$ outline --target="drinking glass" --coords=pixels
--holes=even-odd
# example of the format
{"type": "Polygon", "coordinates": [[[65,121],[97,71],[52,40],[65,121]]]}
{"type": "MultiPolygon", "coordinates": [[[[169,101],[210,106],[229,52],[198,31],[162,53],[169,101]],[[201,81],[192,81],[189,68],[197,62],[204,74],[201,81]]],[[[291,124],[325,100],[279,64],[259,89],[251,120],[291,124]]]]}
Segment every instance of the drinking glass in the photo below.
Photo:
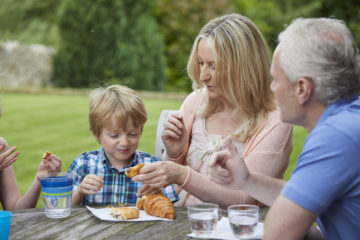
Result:
{"type": "Polygon", "coordinates": [[[201,204],[191,205],[187,207],[188,211],[188,216],[190,223],[192,233],[193,233],[197,236],[205,237],[211,235],[215,232],[216,226],[218,219],[218,208],[219,208],[217,204],[207,203],[203,203],[201,204]]]}
{"type": "Polygon", "coordinates": [[[232,230],[233,233],[237,239],[240,239],[249,237],[253,235],[256,229],[259,215],[259,207],[255,205],[245,204],[240,204],[236,205],[232,205],[228,207],[228,215],[230,226],[232,230]]]}
{"type": "Polygon", "coordinates": [[[40,177],[41,185],[44,203],[45,213],[47,217],[52,218],[63,218],[69,216],[71,213],[72,191],[73,189],[73,175],[66,173],[52,173],[51,176],[45,177],[40,177]]]}

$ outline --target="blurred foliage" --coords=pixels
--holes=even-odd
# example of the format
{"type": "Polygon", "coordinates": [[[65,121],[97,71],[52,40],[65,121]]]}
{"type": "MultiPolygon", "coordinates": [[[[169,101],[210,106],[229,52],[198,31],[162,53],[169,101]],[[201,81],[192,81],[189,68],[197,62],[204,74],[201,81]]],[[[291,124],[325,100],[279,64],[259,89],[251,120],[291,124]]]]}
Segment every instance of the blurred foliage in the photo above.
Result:
{"type": "Polygon", "coordinates": [[[204,25],[211,19],[224,14],[232,12],[231,5],[229,0],[215,0],[211,1],[193,0],[184,0],[180,1],[176,0],[160,0],[154,14],[156,16],[161,32],[164,37],[166,45],[165,56],[167,63],[167,75],[168,79],[167,90],[172,91],[186,90],[191,92],[191,81],[187,78],[186,67],[188,58],[195,38],[202,27],[204,25]]]}
{"type": "Polygon", "coordinates": [[[154,6],[154,1],[144,0],[120,0],[116,1],[110,0],[98,0],[94,1],[82,0],[64,0],[59,9],[59,19],[58,24],[60,36],[58,52],[55,61],[55,70],[54,81],[57,86],[68,87],[84,87],[119,83],[135,89],[162,90],[165,80],[163,53],[163,43],[162,38],[156,29],[157,25],[150,13],[154,6]]]}
{"type": "Polygon", "coordinates": [[[65,61],[56,66],[56,81],[61,86],[99,85],[105,82],[113,83],[120,82],[136,89],[178,91],[191,91],[191,81],[187,78],[186,69],[187,61],[194,39],[203,25],[213,18],[231,12],[237,12],[252,19],[262,32],[269,46],[270,51],[273,51],[277,43],[277,36],[292,19],[299,17],[332,17],[344,20],[354,35],[356,41],[360,46],[360,4],[358,0],[339,1],[335,0],[305,0],[301,1],[291,0],[215,0],[211,1],[191,0],[178,1],[174,0],[141,0],[137,1],[125,0],[97,0],[91,1],[79,0],[75,1],[67,0],[0,0],[0,40],[16,40],[26,43],[41,43],[54,46],[65,61]],[[75,79],[82,75],[82,81],[75,83],[75,79]]]}
{"type": "Polygon", "coordinates": [[[25,43],[43,43],[41,44],[56,46],[58,41],[57,20],[57,10],[62,0],[48,0],[44,1],[38,0],[0,0],[0,40],[16,40],[25,43]]]}

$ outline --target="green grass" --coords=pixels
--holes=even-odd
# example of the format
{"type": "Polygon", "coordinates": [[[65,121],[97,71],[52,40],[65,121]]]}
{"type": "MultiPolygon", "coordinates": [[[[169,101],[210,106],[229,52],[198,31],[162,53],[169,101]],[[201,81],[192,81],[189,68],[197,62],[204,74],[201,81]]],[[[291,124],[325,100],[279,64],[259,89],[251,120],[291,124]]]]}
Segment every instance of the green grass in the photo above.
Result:
{"type": "MultiPolygon", "coordinates": [[[[1,95],[1,105],[3,112],[0,122],[0,136],[3,136],[8,142],[9,146],[16,146],[20,154],[17,161],[14,164],[15,172],[21,193],[24,194],[32,182],[43,153],[49,151],[61,157],[63,161],[62,170],[66,171],[75,157],[83,152],[99,148],[99,144],[96,142],[88,128],[88,101],[87,96],[83,94],[77,95],[35,94],[5,93],[1,95]]],[[[148,120],[144,128],[144,132],[140,142],[139,149],[152,154],[154,153],[155,142],[157,123],[161,110],[166,109],[178,109],[181,104],[181,100],[155,99],[143,98],[148,112],[148,120]]],[[[294,149],[291,162],[285,178],[288,179],[294,167],[297,155],[301,152],[303,142],[306,135],[305,131],[301,128],[294,128],[294,149]]],[[[42,198],[40,197],[37,207],[43,207],[42,198]]]]}

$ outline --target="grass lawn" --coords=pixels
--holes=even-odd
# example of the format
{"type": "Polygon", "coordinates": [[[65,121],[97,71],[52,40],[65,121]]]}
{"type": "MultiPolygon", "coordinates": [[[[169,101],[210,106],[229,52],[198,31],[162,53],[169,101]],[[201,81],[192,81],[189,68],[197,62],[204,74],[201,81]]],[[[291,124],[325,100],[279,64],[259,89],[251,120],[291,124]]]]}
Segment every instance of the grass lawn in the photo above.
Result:
{"type": "MultiPolygon", "coordinates": [[[[62,170],[66,171],[75,157],[83,152],[99,148],[100,146],[95,140],[88,128],[88,100],[86,95],[82,94],[78,95],[34,94],[8,93],[3,93],[1,96],[1,105],[3,112],[0,122],[0,136],[3,136],[8,142],[9,146],[16,146],[20,154],[14,165],[17,180],[22,194],[24,194],[32,182],[38,166],[45,151],[49,151],[61,157],[63,161],[62,170]]],[[[139,149],[146,152],[153,154],[154,152],[157,122],[162,109],[178,109],[181,104],[181,100],[169,100],[149,98],[143,98],[148,112],[148,118],[140,144],[139,149]]],[[[295,165],[296,157],[301,151],[306,132],[301,128],[296,127],[294,130],[294,147],[289,168],[286,173],[285,178],[288,179],[295,165]]],[[[43,207],[42,197],[40,197],[37,207],[43,207]]]]}

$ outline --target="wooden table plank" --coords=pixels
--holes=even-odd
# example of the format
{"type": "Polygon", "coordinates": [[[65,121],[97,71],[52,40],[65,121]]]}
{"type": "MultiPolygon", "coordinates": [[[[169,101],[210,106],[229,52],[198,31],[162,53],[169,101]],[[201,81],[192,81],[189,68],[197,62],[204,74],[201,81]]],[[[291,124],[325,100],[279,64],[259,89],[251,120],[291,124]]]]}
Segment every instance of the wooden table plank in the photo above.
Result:
{"type": "Polygon", "coordinates": [[[71,214],[69,217],[58,219],[47,218],[43,209],[32,209],[18,210],[13,212],[10,235],[10,239],[125,239],[129,240],[142,239],[151,240],[164,239],[190,239],[187,235],[190,231],[190,226],[188,221],[186,208],[176,208],[176,219],[173,221],[159,221],[127,222],[105,221],[99,219],[94,216],[83,206],[73,206],[71,214]]]}

